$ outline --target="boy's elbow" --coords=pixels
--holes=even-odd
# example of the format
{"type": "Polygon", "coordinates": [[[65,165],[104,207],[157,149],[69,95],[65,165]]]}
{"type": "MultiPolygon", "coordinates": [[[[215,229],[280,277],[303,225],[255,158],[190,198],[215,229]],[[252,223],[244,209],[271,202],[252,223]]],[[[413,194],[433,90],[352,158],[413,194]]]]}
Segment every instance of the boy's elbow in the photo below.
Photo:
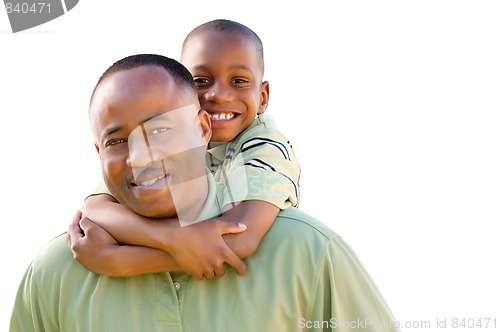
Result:
{"type": "Polygon", "coordinates": [[[258,247],[259,241],[251,240],[247,240],[249,241],[243,241],[239,242],[233,250],[240,259],[243,259],[248,257],[255,253],[258,247]]]}

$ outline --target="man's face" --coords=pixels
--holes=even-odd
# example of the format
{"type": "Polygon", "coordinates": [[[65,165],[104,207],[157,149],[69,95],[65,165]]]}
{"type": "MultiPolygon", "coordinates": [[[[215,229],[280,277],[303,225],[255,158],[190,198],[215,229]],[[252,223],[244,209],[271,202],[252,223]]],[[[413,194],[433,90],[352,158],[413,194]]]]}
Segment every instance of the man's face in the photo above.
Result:
{"type": "Polygon", "coordinates": [[[205,31],[191,38],[184,47],[181,62],[191,73],[195,81],[201,108],[210,114],[212,126],[212,141],[219,142],[226,142],[232,140],[252,123],[257,114],[263,113],[267,107],[269,89],[267,82],[262,82],[262,66],[255,46],[252,41],[236,33],[205,31]]]}
{"type": "Polygon", "coordinates": [[[195,94],[184,87],[176,85],[169,73],[162,68],[155,66],[145,66],[113,74],[104,80],[95,93],[91,107],[91,121],[96,139],[96,146],[99,151],[104,179],[109,190],[118,200],[136,213],[149,217],[172,217],[177,215],[179,205],[173,202],[180,202],[188,206],[194,197],[188,193],[193,189],[184,184],[195,178],[205,175],[204,160],[206,145],[210,137],[209,119],[207,114],[199,111],[199,105],[195,94]]]}

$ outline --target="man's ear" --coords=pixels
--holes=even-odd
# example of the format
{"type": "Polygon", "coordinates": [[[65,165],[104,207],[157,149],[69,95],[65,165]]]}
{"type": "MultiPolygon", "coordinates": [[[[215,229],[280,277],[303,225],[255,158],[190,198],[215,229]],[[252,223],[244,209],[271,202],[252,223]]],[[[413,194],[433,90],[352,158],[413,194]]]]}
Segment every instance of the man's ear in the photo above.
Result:
{"type": "Polygon", "coordinates": [[[204,110],[200,110],[198,114],[198,115],[200,122],[202,138],[207,146],[210,141],[212,133],[210,117],[208,113],[204,110]]]}
{"type": "Polygon", "coordinates": [[[99,159],[101,157],[100,153],[100,149],[97,143],[94,143],[94,145],[96,149],[98,154],[99,154],[99,159]]]}
{"type": "Polygon", "coordinates": [[[267,81],[265,81],[261,83],[261,87],[260,102],[259,108],[257,112],[257,114],[263,114],[266,110],[268,106],[269,98],[269,82],[267,81]]]}

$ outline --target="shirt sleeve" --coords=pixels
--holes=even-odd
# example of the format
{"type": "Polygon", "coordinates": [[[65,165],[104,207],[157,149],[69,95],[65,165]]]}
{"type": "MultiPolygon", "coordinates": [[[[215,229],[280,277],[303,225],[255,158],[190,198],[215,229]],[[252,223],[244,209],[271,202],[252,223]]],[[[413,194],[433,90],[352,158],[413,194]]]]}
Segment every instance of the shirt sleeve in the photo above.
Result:
{"type": "Polygon", "coordinates": [[[50,316],[41,296],[35,279],[33,264],[33,262],[29,267],[22,280],[17,294],[11,319],[9,332],[44,332],[59,331],[56,321],[50,316]]]}
{"type": "Polygon", "coordinates": [[[247,200],[260,200],[268,202],[283,210],[291,206],[297,207],[300,202],[299,182],[300,172],[300,167],[291,148],[286,141],[269,138],[254,137],[243,143],[230,164],[223,165],[220,181],[224,187],[223,206],[247,200]]]}
{"type": "Polygon", "coordinates": [[[85,197],[85,200],[91,196],[103,194],[107,194],[108,195],[113,196],[108,189],[104,181],[102,181],[96,185],[94,189],[90,194],[85,197]]]}
{"type": "Polygon", "coordinates": [[[313,293],[313,299],[310,304],[309,310],[311,331],[340,331],[393,332],[400,331],[390,310],[377,287],[352,250],[339,236],[331,240],[325,255],[317,266],[316,281],[317,286],[313,293]],[[328,329],[320,323],[328,320],[328,329]]]}

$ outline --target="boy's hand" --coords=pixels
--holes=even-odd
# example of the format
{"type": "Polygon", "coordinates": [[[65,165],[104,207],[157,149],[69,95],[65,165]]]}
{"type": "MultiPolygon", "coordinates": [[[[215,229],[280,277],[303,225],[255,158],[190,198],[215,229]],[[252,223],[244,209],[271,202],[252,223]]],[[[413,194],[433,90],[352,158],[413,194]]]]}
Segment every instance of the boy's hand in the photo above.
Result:
{"type": "Polygon", "coordinates": [[[165,249],[172,255],[178,265],[189,274],[199,280],[205,278],[210,279],[216,276],[222,277],[225,273],[224,264],[225,262],[235,268],[240,275],[246,274],[246,267],[242,260],[229,248],[222,238],[222,234],[237,233],[245,232],[246,226],[240,223],[225,222],[214,219],[212,220],[202,221],[188,226],[180,227],[170,234],[172,240],[165,249]]]}
{"type": "Polygon", "coordinates": [[[72,221],[68,231],[67,242],[73,253],[74,259],[87,269],[97,274],[101,274],[114,275],[116,271],[113,270],[112,259],[110,259],[120,246],[118,242],[107,232],[102,228],[87,218],[81,219],[82,213],[78,210],[72,221]]]}

